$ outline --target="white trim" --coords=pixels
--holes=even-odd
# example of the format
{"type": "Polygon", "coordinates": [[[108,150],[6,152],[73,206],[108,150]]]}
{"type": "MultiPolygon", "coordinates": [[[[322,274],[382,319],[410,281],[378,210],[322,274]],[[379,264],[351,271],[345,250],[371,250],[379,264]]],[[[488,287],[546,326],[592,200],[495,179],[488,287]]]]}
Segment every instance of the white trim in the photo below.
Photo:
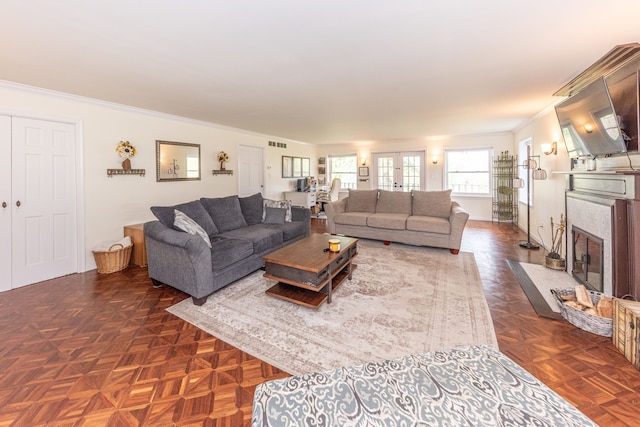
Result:
{"type": "MultiPolygon", "coordinates": [[[[154,117],[214,128],[222,130],[241,133],[262,138],[276,139],[292,143],[308,145],[315,145],[310,143],[279,136],[266,134],[248,130],[219,124],[212,122],[204,121],[142,108],[130,106],[113,102],[47,89],[17,83],[4,80],[0,80],[0,88],[4,88],[18,90],[75,101],[109,108],[122,111],[143,114],[154,117]]],[[[10,115],[19,115],[25,117],[23,113],[6,113],[10,115]]],[[[58,119],[53,121],[61,121],[58,119]]]]}

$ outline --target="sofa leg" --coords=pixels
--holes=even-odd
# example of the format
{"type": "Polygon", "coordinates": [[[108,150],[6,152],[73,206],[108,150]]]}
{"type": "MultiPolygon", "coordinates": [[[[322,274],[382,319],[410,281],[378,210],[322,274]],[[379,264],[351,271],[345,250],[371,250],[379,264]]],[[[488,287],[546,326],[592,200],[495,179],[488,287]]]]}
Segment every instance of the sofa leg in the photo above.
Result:
{"type": "Polygon", "coordinates": [[[155,279],[151,278],[153,286],[153,288],[159,288],[163,286],[163,283],[162,283],[155,279]]]}
{"type": "Polygon", "coordinates": [[[384,239],[383,244],[388,246],[389,244],[390,246],[390,241],[386,240],[385,241],[384,239]]]}
{"type": "Polygon", "coordinates": [[[192,298],[194,305],[198,306],[202,306],[207,300],[208,297],[207,296],[199,298],[197,298],[192,296],[192,298]]]}
{"type": "Polygon", "coordinates": [[[450,249],[451,254],[457,255],[458,253],[459,255],[459,249],[450,249]]]}

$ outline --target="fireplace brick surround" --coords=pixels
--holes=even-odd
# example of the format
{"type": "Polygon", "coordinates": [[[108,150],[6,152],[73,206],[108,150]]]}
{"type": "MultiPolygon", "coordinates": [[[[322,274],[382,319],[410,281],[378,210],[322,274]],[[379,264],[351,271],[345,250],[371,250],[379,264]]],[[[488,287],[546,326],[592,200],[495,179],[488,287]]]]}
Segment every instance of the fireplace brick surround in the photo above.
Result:
{"type": "Polygon", "coordinates": [[[611,171],[583,172],[568,172],[565,195],[567,224],[567,270],[571,274],[573,267],[573,249],[571,231],[574,226],[602,239],[603,243],[603,294],[619,297],[630,295],[640,300],[640,173],[633,171],[611,171]]]}

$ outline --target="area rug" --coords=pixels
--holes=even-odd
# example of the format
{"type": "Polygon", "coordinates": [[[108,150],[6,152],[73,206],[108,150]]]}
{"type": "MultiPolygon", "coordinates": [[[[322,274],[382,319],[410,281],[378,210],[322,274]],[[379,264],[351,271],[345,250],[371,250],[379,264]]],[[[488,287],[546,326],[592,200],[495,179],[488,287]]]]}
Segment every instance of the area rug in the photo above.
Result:
{"type": "Polygon", "coordinates": [[[381,242],[360,239],[352,281],[347,280],[334,292],[332,304],[325,303],[316,310],[267,296],[264,291],[276,283],[259,271],[226,287],[210,296],[205,304],[199,307],[187,299],[169,308],[170,312],[234,346],[289,373],[294,375],[438,350],[464,345],[488,345],[498,348],[490,314],[473,254],[463,252],[453,256],[448,250],[393,244],[386,246],[381,242]]]}
{"type": "Polygon", "coordinates": [[[507,261],[516,276],[518,281],[538,315],[556,319],[561,319],[560,310],[558,304],[552,294],[550,289],[561,288],[573,288],[578,284],[575,279],[565,272],[544,267],[543,265],[520,262],[512,260],[507,261]]]}

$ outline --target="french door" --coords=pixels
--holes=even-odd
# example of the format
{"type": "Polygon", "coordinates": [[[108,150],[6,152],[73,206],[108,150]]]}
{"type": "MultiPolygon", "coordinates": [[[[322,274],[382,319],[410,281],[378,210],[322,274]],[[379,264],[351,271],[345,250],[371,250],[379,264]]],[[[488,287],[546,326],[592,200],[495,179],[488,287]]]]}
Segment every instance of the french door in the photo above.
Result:
{"type": "Polygon", "coordinates": [[[403,191],[408,192],[412,190],[422,190],[425,183],[425,174],[424,151],[416,151],[414,152],[380,153],[372,153],[372,176],[374,188],[392,191],[403,191]]]}

